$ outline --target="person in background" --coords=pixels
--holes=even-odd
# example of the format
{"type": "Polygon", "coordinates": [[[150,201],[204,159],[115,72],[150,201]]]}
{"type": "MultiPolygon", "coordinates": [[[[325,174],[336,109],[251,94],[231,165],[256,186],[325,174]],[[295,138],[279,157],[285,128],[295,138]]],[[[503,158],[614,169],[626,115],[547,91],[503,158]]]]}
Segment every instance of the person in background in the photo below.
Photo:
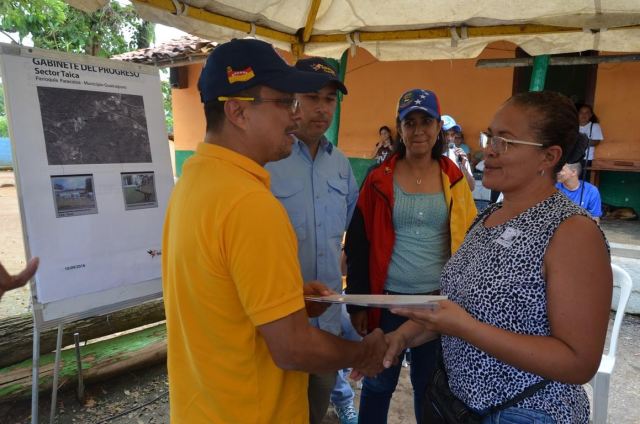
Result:
{"type": "MultiPolygon", "coordinates": [[[[401,143],[391,157],[370,172],[363,183],[354,216],[347,232],[345,250],[347,261],[347,294],[433,294],[439,292],[441,268],[462,242],[465,233],[476,215],[476,209],[469,186],[458,166],[442,154],[444,143],[439,102],[434,92],[415,88],[405,93],[400,97],[397,109],[397,122],[401,143]]],[[[401,360],[375,377],[364,379],[359,408],[360,422],[369,424],[386,423],[390,403],[401,369],[401,360]]],[[[427,382],[435,367],[435,359],[438,340],[412,347],[410,373],[414,394],[414,413],[419,422],[427,382]]],[[[348,309],[355,329],[363,336],[379,326],[385,333],[397,329],[407,319],[390,313],[387,309],[370,309],[349,305],[348,309]]]]}
{"type": "Polygon", "coordinates": [[[450,115],[442,115],[443,129],[447,143],[453,142],[455,146],[462,149],[467,156],[471,150],[469,146],[464,142],[464,137],[463,133],[462,128],[450,115]]]}
{"type": "Polygon", "coordinates": [[[236,39],[217,46],[208,58],[198,84],[207,124],[204,142],[184,164],[183,173],[173,190],[166,213],[163,235],[162,275],[168,337],[167,344],[171,423],[309,423],[307,390],[309,373],[330,373],[346,367],[364,368],[367,375],[377,375],[387,345],[381,331],[371,334],[359,342],[348,341],[310,325],[308,316],[317,316],[325,310],[312,301],[305,303],[304,294],[326,295],[333,292],[318,281],[304,284],[298,259],[296,235],[285,210],[269,190],[270,177],[263,165],[290,156],[299,114],[299,101],[293,93],[318,92],[327,82],[327,76],[298,70],[288,65],[270,44],[254,39],[236,39]]]}
{"type": "Polygon", "coordinates": [[[580,181],[581,165],[579,162],[571,164],[566,163],[557,175],[557,179],[556,188],[574,202],[587,210],[597,223],[602,215],[601,200],[600,194],[597,187],[585,181],[580,181]]]}
{"type": "MultiPolygon", "coordinates": [[[[449,296],[433,310],[396,309],[392,312],[411,319],[396,332],[387,335],[390,345],[386,365],[408,346],[423,343],[441,334],[444,365],[438,368],[448,376],[448,385],[440,386],[441,393],[448,389],[470,409],[483,416],[482,423],[500,424],[520,422],[534,423],[587,424],[589,420],[589,401],[582,385],[588,382],[598,369],[606,337],[612,294],[612,274],[607,243],[601,230],[585,211],[555,189],[555,176],[565,163],[579,161],[589,141],[578,130],[577,110],[568,97],[553,92],[527,92],[514,95],[497,112],[480,141],[485,153],[484,185],[504,193],[504,202],[489,206],[478,218],[469,230],[462,245],[445,266],[442,275],[442,294],[449,296]],[[504,404],[502,411],[489,410],[504,404]],[[511,400],[517,400],[511,407],[505,404],[511,400]]],[[[438,405],[444,410],[453,402],[438,405]]]]}
{"type": "Polygon", "coordinates": [[[468,146],[462,142],[462,129],[450,115],[442,115],[442,131],[444,132],[445,144],[444,154],[450,159],[461,169],[472,192],[475,187],[475,180],[473,176],[473,172],[469,161],[467,155],[470,150],[468,146]]]}
{"type": "MultiPolygon", "coordinates": [[[[299,70],[325,76],[325,84],[316,91],[296,94],[300,107],[292,153],[284,159],[269,163],[264,167],[271,174],[271,190],[286,210],[297,237],[298,255],[304,281],[321,280],[337,293],[342,293],[341,257],[343,237],[354,211],[358,195],[358,187],[348,159],[324,135],[331,123],[338,103],[339,92],[346,96],[347,89],[337,76],[336,70],[326,61],[320,58],[308,58],[297,61],[295,67],[299,70]]],[[[311,424],[320,424],[326,413],[334,386],[338,383],[340,396],[334,397],[337,414],[345,424],[352,424],[349,419],[357,421],[351,387],[339,372],[310,373],[308,392],[311,424]]],[[[336,304],[331,306],[324,314],[310,320],[311,325],[336,335],[341,335],[341,306],[336,304]]]]}
{"type": "Polygon", "coordinates": [[[8,291],[24,286],[36,273],[39,263],[39,257],[35,257],[29,260],[24,270],[16,275],[10,275],[0,262],[0,299],[8,291]]]}
{"type": "Polygon", "coordinates": [[[391,129],[387,126],[382,126],[379,130],[379,140],[376,144],[376,150],[374,154],[374,158],[376,161],[376,163],[380,163],[384,161],[393,151],[394,147],[393,143],[393,139],[391,129]]]}
{"type": "MultiPolygon", "coordinates": [[[[599,145],[604,139],[601,127],[598,118],[595,114],[591,105],[587,104],[580,104],[578,107],[579,126],[579,131],[587,136],[590,141],[589,146],[586,152],[584,165],[587,169],[590,167],[594,158],[595,147],[599,145]]],[[[585,181],[588,181],[590,177],[590,172],[583,168],[584,173],[581,179],[585,181]]]]}

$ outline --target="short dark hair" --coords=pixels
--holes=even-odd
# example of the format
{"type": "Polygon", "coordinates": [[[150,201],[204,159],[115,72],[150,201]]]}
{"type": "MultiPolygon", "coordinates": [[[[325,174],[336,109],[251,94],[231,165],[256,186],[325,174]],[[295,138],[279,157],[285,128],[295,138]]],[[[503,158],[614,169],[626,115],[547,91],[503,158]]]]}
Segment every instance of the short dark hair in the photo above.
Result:
{"type": "Polygon", "coordinates": [[[384,125],[379,128],[379,134],[381,134],[383,130],[385,130],[390,134],[391,134],[391,130],[388,126],[384,125]]]}
{"type": "MultiPolygon", "coordinates": [[[[445,139],[444,132],[440,130],[437,136],[436,141],[431,151],[431,158],[438,160],[441,156],[444,149],[445,143],[445,139]]],[[[401,122],[399,118],[396,118],[397,134],[398,132],[397,145],[395,149],[400,159],[405,158],[406,152],[406,147],[404,143],[402,138],[402,134],[400,130],[401,122]]]]}
{"type": "Polygon", "coordinates": [[[559,172],[570,157],[574,156],[574,150],[579,147],[577,141],[579,132],[578,113],[574,103],[565,95],[551,91],[543,91],[539,92],[527,92],[519,93],[511,97],[507,102],[535,111],[538,114],[525,114],[529,122],[529,126],[536,133],[537,141],[547,147],[555,145],[560,146],[562,150],[562,156],[554,168],[554,172],[559,172]]]}
{"type": "MultiPolygon", "coordinates": [[[[215,133],[221,131],[225,118],[224,105],[225,101],[221,101],[217,100],[211,100],[204,103],[204,110],[206,122],[206,133],[212,132],[215,133]]],[[[260,94],[261,84],[242,91],[230,95],[227,97],[256,97],[260,94]]]]}

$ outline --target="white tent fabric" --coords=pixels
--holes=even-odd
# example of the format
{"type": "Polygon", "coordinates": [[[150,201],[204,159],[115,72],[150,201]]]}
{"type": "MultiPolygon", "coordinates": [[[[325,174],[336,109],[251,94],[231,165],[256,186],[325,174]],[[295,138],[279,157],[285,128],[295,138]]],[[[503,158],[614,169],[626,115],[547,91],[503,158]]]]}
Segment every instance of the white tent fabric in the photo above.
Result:
{"type": "MultiPolygon", "coordinates": [[[[501,40],[513,42],[532,55],[565,53],[588,50],[619,52],[640,52],[640,0],[572,0],[532,2],[528,0],[386,0],[320,0],[310,39],[305,45],[304,54],[339,57],[344,50],[354,45],[364,48],[380,60],[476,58],[490,42],[501,40]],[[401,35],[396,32],[439,29],[438,35],[418,39],[414,36],[401,35]],[[371,40],[367,35],[381,32],[381,39],[371,40]],[[479,27],[486,29],[480,35],[473,31],[479,27]],[[321,36],[335,35],[329,42],[321,36]],[[557,26],[557,30],[549,27],[540,29],[542,25],[557,26]]],[[[295,37],[305,26],[314,0],[132,0],[142,19],[175,27],[198,36],[216,41],[249,36],[254,26],[243,31],[208,22],[225,17],[267,28],[295,37]]],[[[284,50],[292,50],[291,41],[262,35],[258,32],[257,37],[273,43],[284,50]]],[[[99,2],[105,0],[67,0],[70,4],[99,2]]]]}
{"type": "Polygon", "coordinates": [[[110,1],[108,0],[66,0],[70,5],[86,12],[91,12],[103,7],[110,1]]]}

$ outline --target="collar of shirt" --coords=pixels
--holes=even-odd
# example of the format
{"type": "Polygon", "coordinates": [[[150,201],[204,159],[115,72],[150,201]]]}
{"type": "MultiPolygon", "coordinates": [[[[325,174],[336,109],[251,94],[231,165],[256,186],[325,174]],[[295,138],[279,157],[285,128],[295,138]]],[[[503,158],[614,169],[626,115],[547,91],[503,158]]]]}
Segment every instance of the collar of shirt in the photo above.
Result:
{"type": "MultiPolygon", "coordinates": [[[[310,161],[311,158],[308,146],[301,140],[295,136],[295,141],[293,147],[292,153],[300,154],[304,152],[304,153],[310,161]]],[[[320,143],[318,151],[324,150],[326,153],[331,154],[334,148],[333,144],[329,142],[327,138],[323,135],[320,140],[320,143]]]]}
{"type": "Polygon", "coordinates": [[[227,148],[217,145],[206,143],[200,143],[197,147],[196,154],[204,156],[214,158],[228,162],[254,176],[264,184],[268,189],[270,185],[270,173],[261,166],[258,163],[247,157],[227,148]]]}

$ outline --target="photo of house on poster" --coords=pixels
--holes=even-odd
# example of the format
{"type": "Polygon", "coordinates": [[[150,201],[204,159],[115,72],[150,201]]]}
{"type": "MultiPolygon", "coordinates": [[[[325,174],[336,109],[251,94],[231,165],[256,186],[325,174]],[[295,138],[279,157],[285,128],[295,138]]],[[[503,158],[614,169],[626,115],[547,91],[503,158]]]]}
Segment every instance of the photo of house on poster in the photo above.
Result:
{"type": "Polygon", "coordinates": [[[56,217],[67,217],[98,213],[95,196],[93,188],[93,175],[85,174],[87,175],[75,175],[51,176],[51,182],[56,212],[56,217]]]}
{"type": "Polygon", "coordinates": [[[125,206],[126,210],[133,209],[137,209],[153,207],[157,207],[157,203],[155,191],[154,172],[146,172],[142,173],[121,173],[123,193],[125,206]]]}
{"type": "Polygon", "coordinates": [[[161,278],[161,241],[164,213],[173,183],[159,75],[155,68],[105,59],[29,48],[0,45],[3,82],[8,113],[26,246],[30,255],[41,257],[35,283],[37,302],[41,304],[122,289],[124,295],[128,286],[161,278]]]}

